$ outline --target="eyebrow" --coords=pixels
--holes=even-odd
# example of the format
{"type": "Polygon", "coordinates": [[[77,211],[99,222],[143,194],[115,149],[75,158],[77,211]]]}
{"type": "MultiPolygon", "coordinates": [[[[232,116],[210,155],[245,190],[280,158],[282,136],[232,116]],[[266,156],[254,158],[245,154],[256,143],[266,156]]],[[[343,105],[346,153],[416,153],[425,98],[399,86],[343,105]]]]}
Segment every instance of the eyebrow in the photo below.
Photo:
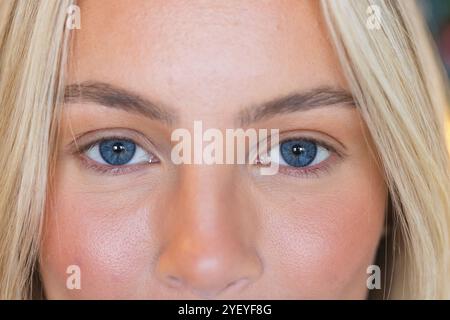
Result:
{"type": "Polygon", "coordinates": [[[319,87],[303,92],[296,92],[277,98],[265,103],[249,107],[240,112],[239,117],[241,124],[244,125],[281,114],[287,114],[302,111],[307,111],[313,109],[332,106],[347,107],[356,108],[356,103],[351,93],[345,90],[328,87],[319,87]]]}
{"type": "MultiPolygon", "coordinates": [[[[72,84],[65,87],[64,100],[65,103],[85,103],[90,102],[104,106],[141,114],[149,118],[163,122],[169,125],[173,123],[176,119],[176,113],[170,108],[144,98],[138,94],[122,88],[116,87],[108,83],[89,81],[72,84]]],[[[277,115],[292,113],[330,106],[351,107],[355,107],[356,105],[354,98],[348,91],[342,89],[323,86],[300,92],[295,92],[269,101],[261,104],[257,104],[244,109],[238,113],[238,119],[242,126],[267,118],[273,117],[277,115]]]]}
{"type": "Polygon", "coordinates": [[[133,112],[141,114],[149,118],[170,124],[175,120],[175,113],[168,108],[144,98],[138,94],[125,89],[116,87],[110,84],[101,82],[93,82],[89,81],[80,83],[72,84],[65,87],[64,98],[64,103],[86,103],[90,102],[104,106],[123,110],[129,112],[133,112]]]}

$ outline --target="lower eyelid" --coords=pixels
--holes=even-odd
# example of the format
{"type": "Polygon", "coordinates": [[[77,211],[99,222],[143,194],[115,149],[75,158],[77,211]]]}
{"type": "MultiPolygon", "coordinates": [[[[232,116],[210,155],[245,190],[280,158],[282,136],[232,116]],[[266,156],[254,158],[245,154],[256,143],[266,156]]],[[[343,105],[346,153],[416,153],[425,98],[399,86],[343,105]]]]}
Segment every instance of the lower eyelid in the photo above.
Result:
{"type": "Polygon", "coordinates": [[[284,171],[289,173],[290,175],[297,176],[309,176],[313,175],[315,177],[319,177],[323,173],[331,173],[332,171],[343,159],[338,155],[334,152],[330,151],[330,156],[325,160],[315,165],[308,167],[301,167],[283,166],[283,169],[280,165],[280,171],[284,171]]]}
{"type": "Polygon", "coordinates": [[[312,177],[317,178],[321,177],[321,174],[325,173],[329,173],[331,169],[329,165],[324,165],[320,167],[312,168],[300,169],[288,166],[280,167],[279,169],[280,173],[294,177],[303,178],[308,178],[312,177]]]}
{"type": "Polygon", "coordinates": [[[159,163],[159,159],[154,161],[151,163],[145,162],[129,165],[114,166],[112,165],[99,163],[89,158],[83,154],[79,154],[77,158],[78,158],[82,166],[87,169],[100,174],[111,175],[120,175],[139,171],[151,165],[159,163]]]}

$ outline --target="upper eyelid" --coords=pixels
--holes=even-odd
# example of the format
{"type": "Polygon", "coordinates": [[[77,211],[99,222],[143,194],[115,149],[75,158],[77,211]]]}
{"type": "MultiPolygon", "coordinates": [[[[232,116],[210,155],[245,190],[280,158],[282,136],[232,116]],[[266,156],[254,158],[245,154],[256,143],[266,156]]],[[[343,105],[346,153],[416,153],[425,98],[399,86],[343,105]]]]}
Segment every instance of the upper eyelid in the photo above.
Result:
{"type": "Polygon", "coordinates": [[[327,142],[320,139],[308,137],[303,137],[301,136],[297,137],[293,136],[295,137],[284,138],[286,139],[280,139],[279,144],[287,142],[292,141],[302,140],[316,143],[322,145],[327,148],[332,149],[333,152],[335,148],[332,146],[327,142]]]}
{"type": "Polygon", "coordinates": [[[335,154],[339,157],[341,158],[345,156],[338,151],[332,146],[331,146],[325,142],[322,142],[322,141],[318,139],[308,138],[303,138],[300,137],[296,138],[289,138],[284,140],[280,140],[276,147],[280,148],[281,144],[285,142],[299,140],[304,140],[312,142],[317,144],[321,146],[327,150],[328,151],[335,154]]]}
{"type": "Polygon", "coordinates": [[[91,147],[105,140],[114,139],[122,139],[131,141],[148,152],[158,157],[156,153],[156,147],[150,139],[149,139],[143,134],[138,131],[132,129],[120,128],[112,128],[110,129],[93,130],[81,134],[74,137],[72,142],[70,142],[65,148],[71,153],[81,153],[87,151],[91,147]],[[97,137],[89,138],[89,136],[97,133],[97,137]],[[135,141],[137,140],[143,140],[144,144],[140,141],[135,141]],[[128,135],[122,132],[128,132],[128,135]]]}
{"type": "MultiPolygon", "coordinates": [[[[341,157],[347,157],[348,155],[347,149],[341,142],[327,134],[319,131],[311,131],[293,130],[285,132],[279,132],[279,139],[278,144],[274,145],[274,147],[280,145],[284,142],[292,140],[308,140],[316,143],[324,147],[328,150],[336,154],[341,157]],[[313,136],[316,132],[327,137],[331,140],[335,141],[334,144],[329,142],[322,138],[313,136]],[[339,146],[334,146],[336,144],[339,146]]],[[[270,142],[268,142],[269,146],[267,146],[267,152],[270,148],[270,142]]],[[[270,135],[264,142],[270,139],[270,135]]]]}
{"type": "Polygon", "coordinates": [[[141,145],[133,140],[126,137],[118,136],[113,136],[109,137],[101,138],[85,144],[82,146],[78,148],[78,152],[82,153],[87,151],[94,147],[96,145],[100,143],[105,141],[114,139],[121,140],[126,140],[131,141],[141,148],[143,148],[141,145]]]}
{"type": "Polygon", "coordinates": [[[290,131],[281,132],[280,135],[292,135],[293,139],[298,138],[307,139],[309,138],[318,142],[322,142],[329,145],[338,151],[344,155],[347,155],[348,150],[347,146],[338,139],[327,133],[323,131],[319,130],[288,130],[290,131]],[[315,134],[320,134],[321,136],[325,136],[327,139],[323,139],[314,137],[311,136],[315,134]],[[333,141],[338,145],[338,148],[334,147],[335,146],[330,145],[331,144],[325,140],[329,140],[328,139],[333,141]]]}

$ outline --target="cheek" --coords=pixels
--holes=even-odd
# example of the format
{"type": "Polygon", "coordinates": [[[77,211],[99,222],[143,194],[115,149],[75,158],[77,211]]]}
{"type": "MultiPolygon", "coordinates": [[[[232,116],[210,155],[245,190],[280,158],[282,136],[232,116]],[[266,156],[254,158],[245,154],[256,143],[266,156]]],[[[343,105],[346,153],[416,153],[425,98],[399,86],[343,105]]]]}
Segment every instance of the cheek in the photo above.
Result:
{"type": "Polygon", "coordinates": [[[344,179],[334,179],[328,184],[320,184],[320,188],[310,187],[307,192],[288,192],[283,195],[274,195],[284,201],[275,201],[276,207],[271,204],[267,206],[266,212],[267,216],[271,215],[270,223],[266,223],[266,238],[269,242],[267,252],[272,252],[269,262],[273,269],[272,273],[281,275],[282,279],[276,280],[287,287],[295,298],[364,298],[367,293],[366,281],[368,277],[366,270],[369,265],[373,264],[383,227],[387,191],[382,180],[377,176],[365,173],[349,176],[344,179]],[[346,181],[345,185],[334,181],[346,181]]]}
{"type": "MultiPolygon", "coordinates": [[[[51,297],[78,297],[82,298],[97,297],[113,298],[128,297],[133,297],[147,281],[147,277],[151,274],[151,262],[155,253],[155,241],[151,236],[153,232],[149,219],[151,208],[147,205],[144,210],[140,205],[143,201],[139,197],[140,193],[135,190],[123,191],[121,195],[113,196],[109,193],[87,192],[80,192],[69,185],[61,184],[55,197],[56,201],[54,207],[48,211],[42,254],[42,259],[41,267],[47,294],[51,297]],[[68,290],[65,285],[69,275],[65,272],[70,265],[80,266],[82,290],[68,290]]],[[[146,197],[146,203],[152,203],[151,197],[146,197]]]]}

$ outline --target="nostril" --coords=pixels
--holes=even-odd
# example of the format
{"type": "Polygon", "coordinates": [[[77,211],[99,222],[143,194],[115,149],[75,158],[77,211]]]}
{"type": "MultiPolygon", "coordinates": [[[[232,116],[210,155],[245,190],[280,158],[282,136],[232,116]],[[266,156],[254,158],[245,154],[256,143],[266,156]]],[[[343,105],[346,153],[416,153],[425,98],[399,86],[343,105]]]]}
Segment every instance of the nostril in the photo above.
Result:
{"type": "Polygon", "coordinates": [[[238,279],[231,282],[221,291],[224,291],[230,288],[232,288],[235,290],[240,290],[247,286],[250,282],[248,278],[247,277],[243,277],[243,278],[238,279]]]}
{"type": "Polygon", "coordinates": [[[234,292],[238,292],[244,289],[250,282],[251,281],[247,278],[243,278],[232,281],[225,286],[221,288],[217,288],[214,290],[211,289],[207,290],[203,289],[196,289],[192,290],[193,293],[204,298],[209,299],[226,292],[226,291],[230,290],[234,292]]]}
{"type": "Polygon", "coordinates": [[[177,277],[172,275],[168,275],[166,278],[166,281],[169,286],[173,288],[180,288],[182,285],[182,281],[181,279],[177,277]]]}

